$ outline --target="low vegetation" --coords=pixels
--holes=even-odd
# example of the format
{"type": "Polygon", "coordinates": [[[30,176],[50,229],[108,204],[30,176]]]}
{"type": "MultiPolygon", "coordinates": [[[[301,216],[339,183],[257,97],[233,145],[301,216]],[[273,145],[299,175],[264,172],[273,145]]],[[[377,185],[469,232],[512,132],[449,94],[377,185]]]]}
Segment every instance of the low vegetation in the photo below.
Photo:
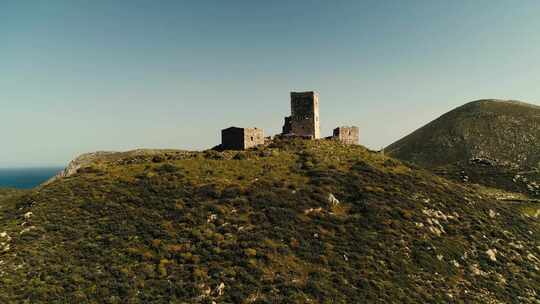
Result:
{"type": "Polygon", "coordinates": [[[520,204],[497,201],[471,188],[418,169],[362,147],[345,146],[331,141],[276,141],[267,147],[246,151],[164,152],[108,155],[88,163],[71,176],[58,179],[30,192],[6,198],[0,211],[0,303],[348,303],[369,302],[396,303],[535,303],[540,299],[540,208],[536,203],[520,204]]]}
{"type": "Polygon", "coordinates": [[[459,107],[445,114],[409,135],[397,141],[385,149],[386,153],[391,156],[427,169],[445,178],[471,185],[479,185],[514,193],[509,196],[504,192],[500,199],[509,199],[517,194],[521,194],[537,200],[540,199],[540,133],[540,107],[516,101],[498,100],[478,100],[459,107]]]}
{"type": "Polygon", "coordinates": [[[11,188],[0,188],[0,207],[2,202],[2,201],[10,197],[17,195],[19,195],[25,192],[26,191],[22,190],[11,188]]]}

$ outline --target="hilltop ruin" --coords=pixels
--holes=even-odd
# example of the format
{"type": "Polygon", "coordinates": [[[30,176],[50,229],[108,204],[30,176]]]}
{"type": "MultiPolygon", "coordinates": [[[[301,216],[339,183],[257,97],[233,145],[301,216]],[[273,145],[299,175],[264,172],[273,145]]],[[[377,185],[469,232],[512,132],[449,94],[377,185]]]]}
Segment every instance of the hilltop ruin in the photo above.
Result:
{"type": "MultiPolygon", "coordinates": [[[[319,94],[314,91],[308,91],[304,92],[290,92],[291,115],[286,117],[280,136],[285,137],[297,137],[315,140],[321,139],[320,125],[319,102],[319,94]]],[[[262,129],[256,128],[248,128],[230,127],[221,131],[222,141],[220,148],[226,150],[245,150],[265,143],[264,133],[262,129]]],[[[349,127],[339,127],[334,130],[333,135],[325,138],[326,139],[337,140],[348,145],[355,145],[359,143],[359,131],[358,127],[353,126],[349,127]]]]}

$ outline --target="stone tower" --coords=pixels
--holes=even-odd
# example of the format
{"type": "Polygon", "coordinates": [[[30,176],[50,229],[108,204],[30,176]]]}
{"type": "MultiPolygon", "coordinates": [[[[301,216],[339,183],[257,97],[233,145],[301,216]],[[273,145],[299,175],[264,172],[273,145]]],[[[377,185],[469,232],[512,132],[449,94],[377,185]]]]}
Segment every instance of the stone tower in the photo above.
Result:
{"type": "Polygon", "coordinates": [[[311,91],[308,92],[291,92],[291,116],[285,118],[285,123],[283,127],[283,134],[307,137],[314,139],[320,139],[319,104],[319,97],[318,93],[311,91]]]}

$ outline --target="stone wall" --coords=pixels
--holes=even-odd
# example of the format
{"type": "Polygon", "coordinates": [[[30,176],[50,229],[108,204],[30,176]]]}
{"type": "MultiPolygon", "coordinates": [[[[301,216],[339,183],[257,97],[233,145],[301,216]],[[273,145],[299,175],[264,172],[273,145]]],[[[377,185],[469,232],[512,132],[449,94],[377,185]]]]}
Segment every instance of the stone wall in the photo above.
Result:
{"type": "Polygon", "coordinates": [[[248,149],[259,145],[263,145],[265,143],[264,134],[263,130],[258,128],[245,128],[244,131],[244,149],[248,149]]]}
{"type": "Polygon", "coordinates": [[[286,116],[285,119],[284,125],[282,129],[282,134],[291,134],[292,132],[291,116],[286,116]]]}
{"type": "Polygon", "coordinates": [[[352,127],[339,127],[333,130],[333,138],[345,144],[351,145],[355,145],[359,144],[359,128],[355,126],[350,126],[352,127]]]}
{"type": "Polygon", "coordinates": [[[260,145],[264,144],[264,133],[262,129],[254,128],[245,128],[232,127],[222,130],[222,148],[228,150],[243,150],[251,148],[260,145]]]}

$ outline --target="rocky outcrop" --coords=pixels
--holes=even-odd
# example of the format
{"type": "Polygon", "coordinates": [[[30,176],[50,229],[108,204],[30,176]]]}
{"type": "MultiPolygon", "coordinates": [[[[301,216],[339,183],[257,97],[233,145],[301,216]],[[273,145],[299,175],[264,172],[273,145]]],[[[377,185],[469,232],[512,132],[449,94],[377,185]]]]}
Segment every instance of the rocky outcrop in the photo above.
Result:
{"type": "Polygon", "coordinates": [[[106,156],[113,154],[118,152],[113,152],[97,151],[99,152],[86,153],[79,156],[70,162],[66,168],[50,179],[43,184],[44,185],[48,184],[58,179],[62,178],[69,177],[77,173],[79,169],[89,166],[97,160],[106,156]]]}
{"type": "Polygon", "coordinates": [[[147,162],[161,162],[169,160],[175,160],[182,159],[194,154],[195,152],[186,151],[184,150],[162,149],[137,149],[129,151],[123,152],[104,151],[100,151],[82,154],[70,162],[66,168],[43,184],[46,185],[58,179],[72,176],[78,173],[82,169],[91,167],[100,163],[105,163],[121,165],[126,165],[147,162]]]}

